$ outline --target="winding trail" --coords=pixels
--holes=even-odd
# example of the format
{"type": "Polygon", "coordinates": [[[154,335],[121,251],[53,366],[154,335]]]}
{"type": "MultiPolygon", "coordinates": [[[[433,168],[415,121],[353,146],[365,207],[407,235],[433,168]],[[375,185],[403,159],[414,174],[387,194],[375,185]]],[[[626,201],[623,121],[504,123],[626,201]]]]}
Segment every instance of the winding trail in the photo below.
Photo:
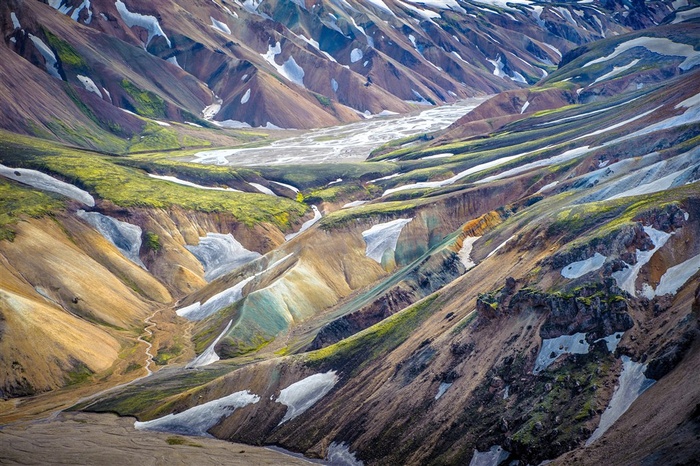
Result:
{"type": "MultiPolygon", "coordinates": [[[[151,369],[152,364],[154,363],[153,358],[155,357],[151,352],[152,347],[153,347],[152,343],[145,339],[143,334],[136,339],[141,342],[146,344],[146,360],[144,368],[146,369],[147,373],[146,377],[150,376],[153,372],[151,369]]],[[[158,325],[150,320],[161,310],[159,309],[149,316],[143,320],[147,324],[144,330],[147,337],[153,337],[153,329],[158,325]]],[[[144,378],[143,376],[132,381],[131,383],[144,378]]]]}
{"type": "Polygon", "coordinates": [[[153,345],[143,337],[150,337],[154,334],[152,329],[158,325],[150,320],[163,309],[158,309],[152,314],[144,319],[144,323],[147,324],[142,334],[136,340],[146,344],[146,359],[145,363],[146,375],[141,376],[127,382],[115,386],[109,387],[96,393],[81,398],[54,412],[46,419],[38,422],[44,422],[54,420],[64,411],[70,407],[80,405],[84,403],[90,402],[80,409],[84,409],[96,403],[99,399],[103,395],[130,385],[146,378],[153,374],[151,367],[154,362],[153,360],[154,356],[151,352],[153,345]]]}

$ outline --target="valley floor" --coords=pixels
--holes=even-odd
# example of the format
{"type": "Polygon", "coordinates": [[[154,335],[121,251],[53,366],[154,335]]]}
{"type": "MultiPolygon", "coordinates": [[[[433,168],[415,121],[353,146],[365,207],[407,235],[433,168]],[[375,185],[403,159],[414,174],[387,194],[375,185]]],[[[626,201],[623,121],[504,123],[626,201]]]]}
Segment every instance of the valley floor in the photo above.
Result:
{"type": "Polygon", "coordinates": [[[302,465],[310,462],[264,448],[238,444],[211,438],[192,438],[163,433],[138,431],[134,429],[133,418],[121,417],[112,414],[62,413],[56,418],[51,420],[18,423],[2,427],[0,431],[0,464],[80,464],[119,465],[128,464],[151,465],[176,465],[180,464],[215,465],[225,464],[234,465],[302,465]]]}

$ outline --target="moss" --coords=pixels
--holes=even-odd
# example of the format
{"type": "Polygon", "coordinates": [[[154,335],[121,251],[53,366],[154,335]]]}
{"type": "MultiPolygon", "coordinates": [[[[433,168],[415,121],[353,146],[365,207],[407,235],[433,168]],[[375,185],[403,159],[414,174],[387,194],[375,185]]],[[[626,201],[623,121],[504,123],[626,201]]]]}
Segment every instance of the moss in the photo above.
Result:
{"type": "Polygon", "coordinates": [[[160,150],[166,150],[179,149],[182,147],[177,133],[171,129],[156,124],[151,122],[147,122],[143,131],[132,138],[128,149],[130,153],[141,152],[146,152],[160,150]]]}
{"type": "Polygon", "coordinates": [[[308,210],[307,206],[288,199],[259,194],[203,190],[151,178],[139,170],[120,164],[124,159],[77,150],[22,136],[4,136],[0,138],[1,160],[8,160],[13,164],[27,167],[58,175],[67,181],[89,191],[98,198],[109,200],[120,207],[145,207],[166,209],[176,205],[188,210],[212,213],[217,212],[228,213],[245,225],[250,226],[263,222],[273,223],[284,229],[308,210]]]}
{"type": "Polygon", "coordinates": [[[11,227],[24,217],[39,218],[52,214],[64,208],[65,206],[64,202],[57,199],[59,195],[51,195],[7,181],[3,178],[0,178],[0,241],[5,240],[13,240],[16,235],[11,227]]]}
{"type": "Polygon", "coordinates": [[[335,344],[306,354],[306,361],[312,365],[328,365],[356,371],[381,355],[385,354],[398,346],[408,338],[416,328],[430,316],[436,309],[436,301],[440,294],[436,293],[421,301],[354,335],[335,344]]]}
{"type": "Polygon", "coordinates": [[[62,40],[45,28],[41,28],[47,39],[48,44],[55,52],[63,67],[67,66],[72,68],[77,72],[87,72],[90,68],[84,59],[69,43],[62,40]]]}
{"type": "Polygon", "coordinates": [[[161,245],[159,236],[151,231],[147,231],[144,235],[144,246],[147,250],[152,251],[157,253],[161,249],[162,245],[161,245]]]}
{"type": "Polygon", "coordinates": [[[325,107],[330,107],[331,105],[331,99],[323,95],[314,93],[315,94],[313,94],[321,105],[325,107]]]}
{"type": "Polygon", "coordinates": [[[417,207],[417,203],[407,202],[385,202],[385,203],[365,205],[352,209],[342,210],[334,212],[323,218],[319,223],[322,228],[327,230],[341,226],[353,220],[357,219],[373,217],[381,215],[411,215],[417,207]]]}
{"type": "Polygon", "coordinates": [[[73,385],[82,383],[86,381],[91,378],[94,373],[83,363],[77,362],[72,369],[68,372],[66,376],[67,380],[67,385],[73,385]]]}
{"type": "Polygon", "coordinates": [[[162,118],[166,117],[167,106],[165,101],[155,93],[143,90],[134,85],[132,82],[126,79],[122,79],[119,84],[133,100],[134,110],[140,115],[150,118],[162,118]]]}

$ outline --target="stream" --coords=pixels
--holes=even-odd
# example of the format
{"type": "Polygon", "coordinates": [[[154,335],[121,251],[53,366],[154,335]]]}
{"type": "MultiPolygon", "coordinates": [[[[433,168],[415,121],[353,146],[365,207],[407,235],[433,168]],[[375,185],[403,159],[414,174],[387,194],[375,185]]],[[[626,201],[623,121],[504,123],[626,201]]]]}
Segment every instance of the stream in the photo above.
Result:
{"type": "Polygon", "coordinates": [[[280,139],[263,146],[246,148],[210,150],[197,152],[192,161],[196,163],[241,166],[353,162],[364,161],[373,150],[389,141],[418,134],[433,132],[446,128],[461,117],[472,110],[488,97],[470,99],[450,105],[429,108],[418,113],[402,115],[375,117],[357,122],[338,126],[316,129],[301,133],[295,130],[292,136],[280,139]]]}

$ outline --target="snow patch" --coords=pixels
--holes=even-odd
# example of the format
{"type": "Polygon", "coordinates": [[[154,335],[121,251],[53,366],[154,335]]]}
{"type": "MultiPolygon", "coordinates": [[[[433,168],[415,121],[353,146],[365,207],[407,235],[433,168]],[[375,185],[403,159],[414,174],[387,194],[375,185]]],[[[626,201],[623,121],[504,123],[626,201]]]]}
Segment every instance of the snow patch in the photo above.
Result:
{"type": "Polygon", "coordinates": [[[614,353],[624,333],[625,332],[617,332],[607,336],[599,339],[594,342],[596,343],[600,341],[605,341],[607,348],[609,352],[614,353]]]}
{"type": "Polygon", "coordinates": [[[446,158],[454,156],[454,153],[439,153],[441,154],[437,154],[424,157],[421,157],[420,160],[426,160],[433,159],[446,158]]]}
{"type": "Polygon", "coordinates": [[[351,51],[350,58],[351,63],[355,63],[363,58],[363,54],[362,50],[358,48],[355,48],[351,51]]]}
{"type": "Polygon", "coordinates": [[[497,466],[509,456],[509,452],[508,452],[498,445],[494,445],[487,452],[480,452],[475,449],[471,460],[468,466],[497,466]]]}
{"type": "Polygon", "coordinates": [[[87,212],[81,209],[76,212],[77,216],[84,220],[96,229],[100,234],[117,248],[126,258],[145,269],[146,267],[139,257],[139,253],[142,242],[142,230],[139,226],[131,224],[97,212],[87,212]]]}
{"type": "Polygon", "coordinates": [[[693,276],[700,270],[700,254],[693,257],[675,266],[668,268],[660,280],[660,282],[655,291],[655,295],[660,296],[667,294],[674,294],[693,276]]]}
{"type": "Polygon", "coordinates": [[[87,91],[97,94],[101,99],[103,96],[101,92],[92,79],[86,76],[81,75],[77,75],[77,79],[81,82],[87,91]]]}
{"type": "Polygon", "coordinates": [[[438,390],[437,394],[435,396],[435,400],[437,400],[441,398],[447,390],[448,389],[452,386],[452,383],[442,382],[439,387],[438,390]]]}
{"type": "Polygon", "coordinates": [[[258,183],[250,182],[248,184],[253,187],[258,191],[261,193],[277,197],[277,196],[273,191],[266,187],[258,183]]]}
{"type": "Polygon", "coordinates": [[[326,458],[330,465],[343,466],[363,466],[363,462],[355,458],[355,454],[350,452],[348,444],[332,442],[329,446],[326,458]]]}
{"type": "Polygon", "coordinates": [[[676,12],[675,17],[671,22],[671,24],[676,24],[695,19],[700,17],[700,6],[695,8],[681,12],[676,12]]]}
{"type": "Polygon", "coordinates": [[[647,37],[639,37],[617,45],[613,52],[607,55],[591,61],[583,65],[584,68],[594,64],[601,63],[610,60],[631,49],[637,47],[643,47],[651,52],[668,56],[680,56],[686,58],[678,67],[683,71],[687,71],[700,63],[700,51],[695,51],[693,46],[687,44],[674,42],[667,38],[647,37]]]}
{"type": "Polygon", "coordinates": [[[36,170],[20,168],[13,168],[0,164],[0,175],[38,189],[57,193],[75,200],[83,204],[93,207],[95,203],[94,197],[87,192],[75,186],[52,177],[36,170]]]}
{"type": "Polygon", "coordinates": [[[225,34],[230,35],[231,35],[231,31],[227,24],[223,22],[219,21],[214,18],[210,16],[210,19],[212,23],[212,27],[217,30],[225,34]]]}
{"type": "Polygon", "coordinates": [[[275,60],[275,57],[281,53],[281,47],[280,42],[276,42],[275,46],[268,45],[268,52],[265,54],[261,54],[265,60],[269,63],[281,74],[290,81],[302,87],[304,87],[303,79],[305,74],[303,69],[299,66],[291,55],[282,65],[278,65],[275,60]]]}
{"type": "Polygon", "coordinates": [[[251,93],[251,89],[247,89],[240,101],[241,104],[245,104],[249,101],[251,93]]]}
{"type": "Polygon", "coordinates": [[[283,187],[287,188],[295,192],[295,193],[299,193],[300,191],[299,189],[291,185],[279,182],[273,181],[268,181],[271,183],[276,184],[283,187]]]}
{"type": "Polygon", "coordinates": [[[161,36],[166,40],[168,47],[172,47],[171,43],[169,39],[162,29],[156,17],[149,15],[144,15],[129,11],[122,0],[117,0],[115,5],[122,19],[129,28],[136,26],[143,28],[148,32],[148,37],[144,46],[146,49],[153,38],[157,36],[161,36]]]}
{"type": "Polygon", "coordinates": [[[640,395],[654,384],[654,380],[646,378],[644,374],[647,366],[638,362],[634,362],[627,356],[622,356],[623,367],[618,384],[615,390],[608,406],[601,416],[600,422],[598,427],[586,442],[586,446],[590,445],[604,434],[624,413],[640,395]]]}
{"type": "Polygon", "coordinates": [[[21,29],[22,29],[21,25],[15,12],[11,12],[10,15],[14,30],[21,29]]]}
{"type": "Polygon", "coordinates": [[[668,233],[646,226],[642,228],[650,238],[654,246],[651,250],[647,251],[636,250],[637,263],[631,267],[628,263],[626,268],[610,274],[616,281],[619,287],[627,292],[634,297],[636,296],[636,290],[635,285],[638,274],[642,267],[648,263],[654,253],[666,243],[673,233],[668,233]]]}
{"type": "Polygon", "coordinates": [[[572,279],[580,277],[590,272],[600,269],[608,257],[596,252],[592,258],[574,262],[566,266],[562,269],[561,273],[564,278],[572,279]]]}
{"type": "Polygon", "coordinates": [[[609,79],[622,73],[635,66],[641,59],[634,59],[628,64],[623,66],[617,67],[619,66],[613,66],[613,69],[609,72],[595,79],[589,86],[591,86],[605,80],[609,79]]]}
{"type": "Polygon", "coordinates": [[[521,108],[520,113],[521,114],[522,114],[526,111],[530,104],[530,102],[528,101],[526,101],[521,108]]]}
{"type": "Polygon", "coordinates": [[[259,402],[260,397],[246,390],[237,392],[222,398],[210,401],[201,405],[190,408],[180,413],[167,415],[150,421],[142,422],[136,421],[133,426],[138,430],[147,430],[163,432],[169,432],[186,435],[194,435],[212,437],[206,432],[224,418],[229,416],[237,409],[259,402]]]}
{"type": "Polygon", "coordinates": [[[586,333],[577,333],[572,335],[564,335],[550,339],[543,339],[541,348],[535,363],[533,374],[537,375],[551,365],[560,356],[564,354],[588,354],[589,350],[589,345],[586,340],[586,333]]]}
{"type": "Polygon", "coordinates": [[[360,206],[365,204],[369,202],[370,201],[364,200],[357,200],[359,201],[354,201],[347,203],[342,206],[343,210],[345,208],[348,208],[360,206]]]}
{"type": "Polygon", "coordinates": [[[473,268],[476,264],[471,257],[471,251],[472,253],[474,243],[482,237],[467,237],[463,239],[462,247],[458,253],[458,257],[467,270],[473,268]]]}
{"type": "Polygon", "coordinates": [[[366,244],[366,256],[381,264],[383,258],[387,250],[395,251],[399,237],[404,226],[413,220],[413,218],[408,219],[399,219],[388,222],[375,225],[361,233],[366,244]]]}
{"type": "Polygon", "coordinates": [[[339,87],[338,82],[333,78],[331,78],[331,86],[333,90],[333,92],[337,92],[339,87]]]}
{"type": "Polygon", "coordinates": [[[58,71],[58,63],[55,55],[51,49],[38,37],[30,33],[28,35],[30,39],[43,57],[45,62],[46,71],[52,76],[62,81],[62,79],[58,71]]]}
{"type": "Polygon", "coordinates": [[[221,359],[215,351],[215,345],[224,337],[231,327],[233,320],[230,320],[226,327],[216,339],[197,357],[192,361],[185,366],[187,368],[194,368],[209,365],[221,359]]]}
{"type": "Polygon", "coordinates": [[[285,240],[288,241],[292,239],[308,229],[322,218],[322,215],[318,208],[314,205],[312,209],[314,213],[314,217],[308,221],[304,222],[298,232],[288,234],[285,236],[285,240]]]}
{"type": "Polygon", "coordinates": [[[250,262],[260,257],[260,253],[248,250],[239,242],[235,239],[231,233],[225,234],[208,232],[205,237],[199,237],[199,245],[186,245],[185,247],[197,258],[204,268],[205,274],[205,279],[209,282],[250,262]]]}
{"type": "Polygon", "coordinates": [[[288,407],[285,415],[278,425],[282,424],[297,417],[305,412],[309,409],[322,398],[331,391],[338,381],[338,377],[335,371],[331,371],[324,373],[315,374],[292,384],[281,390],[280,394],[277,398],[276,402],[283,404],[288,407]]]}
{"type": "MultiPolygon", "coordinates": [[[[160,180],[166,181],[185,186],[206,190],[226,191],[235,192],[242,192],[242,191],[235,189],[227,187],[213,187],[200,185],[195,183],[180,179],[176,177],[163,175],[148,174],[149,177],[160,180]]],[[[161,122],[156,121],[156,123],[162,126],[171,126],[167,123],[161,122]]]]}

